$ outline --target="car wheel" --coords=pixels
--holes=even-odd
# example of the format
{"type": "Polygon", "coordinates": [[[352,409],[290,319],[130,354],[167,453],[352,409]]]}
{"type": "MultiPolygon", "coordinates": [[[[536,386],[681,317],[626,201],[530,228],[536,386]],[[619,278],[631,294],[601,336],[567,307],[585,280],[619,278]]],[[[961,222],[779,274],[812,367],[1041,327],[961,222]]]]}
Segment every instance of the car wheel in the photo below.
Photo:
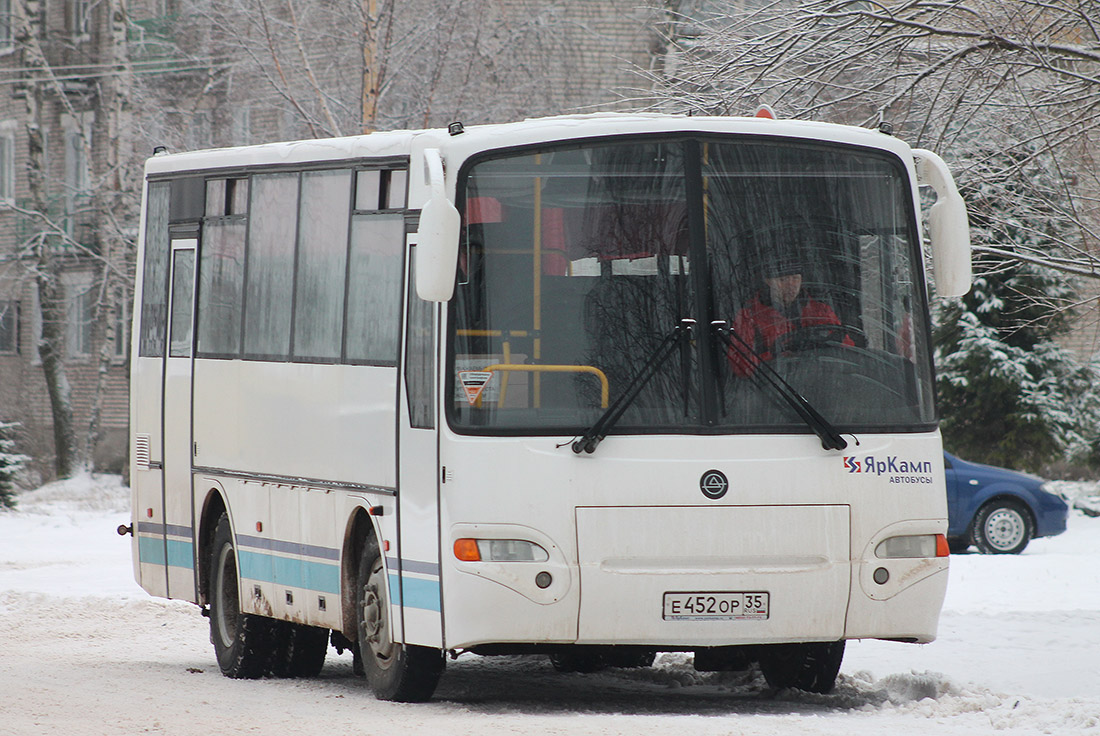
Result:
{"type": "Polygon", "coordinates": [[[1013,499],[998,499],[988,503],[979,510],[974,522],[973,539],[974,543],[983,554],[1018,554],[1026,548],[1033,534],[1033,524],[1030,512],[1021,502],[1013,499]]]}

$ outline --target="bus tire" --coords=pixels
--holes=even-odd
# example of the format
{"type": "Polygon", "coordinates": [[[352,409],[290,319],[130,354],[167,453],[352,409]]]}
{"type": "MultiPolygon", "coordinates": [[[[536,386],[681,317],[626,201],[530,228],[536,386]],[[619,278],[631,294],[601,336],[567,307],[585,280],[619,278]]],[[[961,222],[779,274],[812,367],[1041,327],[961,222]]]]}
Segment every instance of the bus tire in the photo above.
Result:
{"type": "Polygon", "coordinates": [[[444,668],[443,652],[437,649],[395,642],[392,635],[389,587],[377,539],[371,535],[365,542],[357,574],[356,597],[356,609],[358,644],[367,684],[379,700],[403,702],[424,702],[431,698],[444,668]]]}
{"type": "Polygon", "coordinates": [[[211,638],[220,670],[227,677],[238,679],[253,679],[262,677],[270,671],[277,644],[274,621],[264,617],[241,613],[239,602],[239,586],[236,555],[228,516],[223,513],[217,522],[210,550],[208,588],[210,595],[210,620],[211,638]]]}
{"type": "Polygon", "coordinates": [[[821,642],[767,645],[758,648],[757,657],[763,675],[769,686],[776,689],[794,688],[813,693],[830,693],[834,688],[845,650],[845,640],[834,642],[821,642]]]}
{"type": "Polygon", "coordinates": [[[981,508],[975,518],[973,533],[973,542],[982,554],[1019,554],[1026,548],[1033,534],[1034,526],[1028,509],[1021,503],[1013,499],[1003,498],[989,502],[981,508]]]}
{"type": "Polygon", "coordinates": [[[329,633],[327,629],[289,622],[277,622],[278,641],[272,664],[272,674],[277,677],[286,678],[307,678],[316,677],[322,670],[328,649],[329,633]]]}

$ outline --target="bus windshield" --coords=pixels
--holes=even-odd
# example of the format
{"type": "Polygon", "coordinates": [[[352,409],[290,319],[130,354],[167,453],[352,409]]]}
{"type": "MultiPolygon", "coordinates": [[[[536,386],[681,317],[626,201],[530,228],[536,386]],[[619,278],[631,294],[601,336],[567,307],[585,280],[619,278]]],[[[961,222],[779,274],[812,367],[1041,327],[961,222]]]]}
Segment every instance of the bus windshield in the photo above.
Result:
{"type": "Polygon", "coordinates": [[[490,155],[473,160],[461,171],[458,204],[464,215],[456,294],[449,309],[447,409],[451,424],[458,432],[494,434],[564,434],[584,432],[628,390],[631,398],[612,433],[809,432],[813,430],[777,387],[775,376],[805,399],[832,425],[849,432],[927,430],[935,420],[922,268],[912,190],[900,159],[884,151],[808,141],[740,136],[623,139],[490,155]],[[641,382],[639,375],[657,352],[662,359],[641,382]]]}

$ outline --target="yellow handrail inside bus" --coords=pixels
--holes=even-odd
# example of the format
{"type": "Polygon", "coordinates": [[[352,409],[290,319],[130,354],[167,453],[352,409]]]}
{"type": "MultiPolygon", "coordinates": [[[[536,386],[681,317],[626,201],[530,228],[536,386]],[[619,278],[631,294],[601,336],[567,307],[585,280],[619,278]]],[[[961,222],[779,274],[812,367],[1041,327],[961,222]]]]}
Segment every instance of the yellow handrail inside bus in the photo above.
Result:
{"type": "Polygon", "coordinates": [[[456,334],[460,336],[489,337],[499,337],[503,336],[520,337],[526,337],[530,333],[526,330],[488,330],[466,329],[457,329],[456,334]]]}
{"type": "Polygon", "coordinates": [[[603,371],[593,366],[583,365],[535,365],[513,364],[496,364],[483,369],[488,372],[503,371],[519,371],[536,373],[551,372],[562,372],[585,373],[595,375],[601,383],[601,408],[607,408],[609,401],[609,382],[603,371]]]}

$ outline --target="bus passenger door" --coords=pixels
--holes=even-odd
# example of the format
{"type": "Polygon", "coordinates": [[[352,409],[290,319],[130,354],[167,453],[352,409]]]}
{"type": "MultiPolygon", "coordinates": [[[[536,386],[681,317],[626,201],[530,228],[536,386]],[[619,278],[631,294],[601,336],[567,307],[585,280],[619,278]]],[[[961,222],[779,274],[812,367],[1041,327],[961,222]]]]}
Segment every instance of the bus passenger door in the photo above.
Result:
{"type": "Polygon", "coordinates": [[[416,249],[412,247],[407,284],[405,346],[400,394],[398,486],[400,535],[399,555],[388,554],[391,590],[395,601],[400,601],[401,631],[394,634],[406,643],[432,647],[442,647],[442,602],[439,533],[439,468],[436,425],[437,400],[436,367],[437,334],[435,322],[438,309],[437,304],[421,300],[415,292],[415,267],[416,249]]]}
{"type": "Polygon", "coordinates": [[[167,354],[165,365],[163,391],[164,526],[168,587],[167,597],[195,600],[195,572],[191,477],[192,461],[192,360],[195,269],[197,240],[193,237],[172,239],[167,354]]]}

